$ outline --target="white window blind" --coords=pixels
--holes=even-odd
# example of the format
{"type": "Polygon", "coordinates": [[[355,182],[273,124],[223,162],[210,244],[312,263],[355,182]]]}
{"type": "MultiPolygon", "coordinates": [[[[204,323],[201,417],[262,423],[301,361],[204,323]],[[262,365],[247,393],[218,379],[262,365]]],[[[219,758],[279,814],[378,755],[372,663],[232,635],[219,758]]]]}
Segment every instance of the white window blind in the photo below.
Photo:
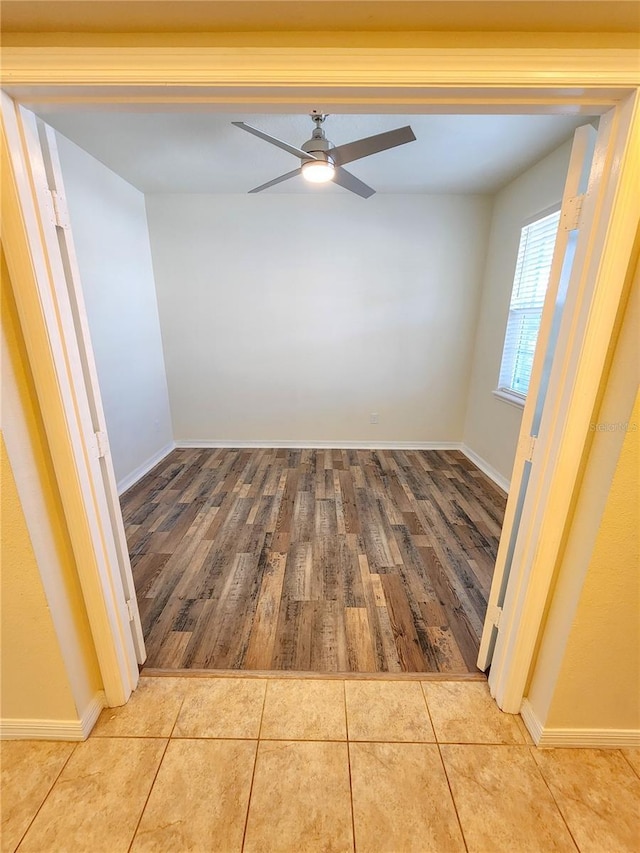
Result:
{"type": "Polygon", "coordinates": [[[560,211],[556,211],[540,218],[522,228],[499,378],[498,391],[506,391],[524,399],[528,391],[534,355],[551,267],[560,211]]]}

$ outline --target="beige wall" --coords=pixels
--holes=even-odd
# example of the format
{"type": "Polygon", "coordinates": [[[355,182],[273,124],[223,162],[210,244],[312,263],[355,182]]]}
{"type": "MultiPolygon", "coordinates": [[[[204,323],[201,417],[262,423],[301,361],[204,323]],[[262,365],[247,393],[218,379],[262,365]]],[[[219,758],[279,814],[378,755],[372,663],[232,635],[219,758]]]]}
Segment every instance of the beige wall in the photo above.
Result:
{"type": "Polygon", "coordinates": [[[1,470],[1,582],[0,632],[2,651],[0,713],[3,719],[70,719],[76,717],[76,710],[48,605],[46,599],[3,437],[0,442],[1,470]]]}
{"type": "Polygon", "coordinates": [[[639,534],[640,394],[636,401],[620,456],[566,648],[546,723],[550,727],[640,729],[640,538],[639,534]]]}
{"type": "Polygon", "coordinates": [[[102,688],[98,666],[63,510],[50,455],[4,257],[0,254],[2,289],[2,529],[1,618],[2,640],[2,705],[0,712],[3,720],[78,720],[102,688]]]}
{"type": "Polygon", "coordinates": [[[481,304],[477,328],[464,431],[464,444],[506,480],[510,480],[523,409],[496,398],[492,393],[497,385],[521,230],[525,220],[561,201],[569,160],[571,144],[569,140],[506,186],[495,197],[482,288],[481,304]]]}
{"type": "Polygon", "coordinates": [[[599,408],[592,425],[592,441],[563,554],[558,570],[556,584],[526,698],[542,726],[553,729],[640,729],[640,642],[639,469],[640,405],[637,393],[640,381],[640,273],[636,272],[635,284],[627,304],[599,408]]]}

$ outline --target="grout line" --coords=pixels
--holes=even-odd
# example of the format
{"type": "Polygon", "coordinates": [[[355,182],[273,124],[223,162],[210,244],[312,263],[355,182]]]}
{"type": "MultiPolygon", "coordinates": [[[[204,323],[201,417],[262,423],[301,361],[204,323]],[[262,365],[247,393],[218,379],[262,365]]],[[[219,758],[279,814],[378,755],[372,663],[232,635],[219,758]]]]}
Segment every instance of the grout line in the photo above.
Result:
{"type": "Polygon", "coordinates": [[[163,751],[146,798],[144,804],[132,835],[130,843],[127,849],[129,853],[133,844],[150,798],[166,754],[170,742],[173,736],[173,733],[186,698],[186,691],[185,691],[169,735],[166,740],[165,747],[163,751]]]}
{"type": "Polygon", "coordinates": [[[110,735],[94,735],[91,739],[100,740],[116,739],[129,740],[163,740],[169,737],[174,740],[222,740],[243,741],[290,742],[369,743],[380,743],[399,744],[403,743],[420,744],[435,744],[465,746],[479,746],[495,748],[538,748],[533,745],[525,743],[508,743],[476,740],[468,741],[438,739],[436,735],[431,739],[395,739],[387,737],[376,738],[368,737],[363,738],[355,737],[337,738],[327,737],[302,737],[284,736],[280,737],[272,736],[265,737],[258,735],[251,737],[231,734],[227,735],[202,735],[189,733],[176,735],[128,735],[124,734],[110,735]]]}
{"type": "Polygon", "coordinates": [[[353,800],[353,791],[352,772],[350,748],[348,721],[346,681],[343,681],[344,704],[345,714],[345,721],[347,741],[346,743],[347,749],[347,757],[349,778],[350,794],[350,802],[351,816],[353,849],[355,853],[356,849],[356,842],[355,819],[353,800]]]}
{"type": "Polygon", "coordinates": [[[138,831],[143,816],[147,806],[165,756],[170,742],[170,737],[166,739],[165,746],[159,761],[151,784],[142,809],[131,837],[131,840],[127,848],[128,853],[131,849],[138,831]]]}
{"type": "Polygon", "coordinates": [[[171,737],[171,735],[165,734],[145,734],[139,735],[117,734],[92,734],[90,739],[95,740],[122,739],[138,739],[149,740],[158,739],[163,740],[171,737]]]}
{"type": "MultiPolygon", "coordinates": [[[[323,737],[311,737],[307,738],[293,737],[282,737],[280,738],[272,737],[261,738],[261,741],[268,743],[288,742],[295,743],[305,743],[309,742],[322,743],[329,743],[344,744],[349,742],[346,738],[342,739],[323,737]]],[[[350,741],[354,743],[358,741],[350,741]]]]}
{"type": "Polygon", "coordinates": [[[347,698],[346,681],[343,681],[343,697],[344,705],[345,727],[345,738],[348,743],[349,740],[348,712],[347,705],[347,698]]]}
{"type": "Polygon", "coordinates": [[[262,705],[259,725],[257,739],[259,740],[262,735],[262,730],[264,717],[264,713],[266,705],[267,694],[269,687],[269,682],[267,682],[265,688],[262,705]]]}
{"type": "Polygon", "coordinates": [[[634,774],[640,779],[640,773],[627,757],[623,751],[624,748],[619,748],[617,751],[621,754],[624,760],[629,766],[634,774]]]}
{"type": "Polygon", "coordinates": [[[421,691],[425,704],[428,716],[434,736],[435,743],[439,743],[438,737],[429,705],[425,689],[423,684],[421,682],[421,691]]]}
{"type": "Polygon", "coordinates": [[[169,739],[172,739],[174,736],[174,732],[180,715],[187,697],[187,689],[185,689],[181,702],[169,735],[169,739]]]}
{"type": "Polygon", "coordinates": [[[547,780],[541,767],[536,759],[536,755],[537,747],[528,745],[530,756],[539,774],[548,790],[556,808],[574,844],[577,851],[581,851],[579,845],[571,829],[560,805],[554,793],[550,784],[547,780]]]}
{"type": "Polygon", "coordinates": [[[533,739],[522,717],[521,713],[513,715],[515,719],[516,723],[521,735],[522,735],[524,744],[528,746],[535,746],[533,739]]]}
{"type": "Polygon", "coordinates": [[[469,849],[460,817],[456,801],[451,784],[451,783],[441,749],[441,745],[437,743],[437,748],[443,770],[450,794],[451,799],[458,823],[460,830],[464,846],[467,853],[469,849]]]}
{"type": "Polygon", "coordinates": [[[363,743],[374,744],[384,743],[397,745],[401,744],[434,745],[436,741],[400,741],[387,739],[375,740],[370,738],[366,739],[361,739],[341,740],[321,737],[305,738],[284,737],[282,738],[261,738],[260,742],[271,743],[330,743],[341,744],[350,743],[359,744],[363,743]]]}
{"type": "Polygon", "coordinates": [[[248,798],[242,841],[241,846],[241,850],[244,850],[246,835],[247,831],[255,777],[256,773],[260,740],[260,736],[262,728],[268,685],[267,683],[264,694],[259,727],[254,756],[254,762],[248,798]]]}
{"type": "MultiPolygon", "coordinates": [[[[399,744],[430,745],[441,744],[447,746],[478,747],[476,746],[495,748],[531,748],[531,745],[519,743],[513,744],[484,742],[478,741],[471,742],[449,741],[438,741],[436,738],[429,740],[424,739],[416,740],[407,739],[399,740],[387,737],[377,739],[369,737],[367,738],[350,738],[347,740],[343,740],[329,738],[304,738],[286,737],[280,738],[271,737],[259,739],[262,741],[269,742],[300,742],[357,743],[365,743],[374,744],[378,743],[393,744],[399,744]]],[[[242,739],[240,738],[219,738],[222,739],[242,739]]]]}
{"type": "Polygon", "coordinates": [[[60,769],[44,797],[42,801],[29,822],[27,827],[20,838],[18,843],[15,848],[16,852],[18,850],[34,822],[54,788],[63,772],[77,748],[78,744],[74,744],[70,752],[60,769]]]}

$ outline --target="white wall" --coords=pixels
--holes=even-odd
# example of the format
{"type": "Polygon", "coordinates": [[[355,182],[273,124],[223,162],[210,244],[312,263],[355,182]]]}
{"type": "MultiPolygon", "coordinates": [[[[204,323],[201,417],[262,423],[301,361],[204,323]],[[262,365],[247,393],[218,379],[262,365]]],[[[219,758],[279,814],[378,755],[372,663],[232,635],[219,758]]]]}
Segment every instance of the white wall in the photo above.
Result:
{"type": "Polygon", "coordinates": [[[171,420],[143,194],[73,143],[57,134],[59,152],[102,397],[116,478],[121,488],[138,471],[172,442],[171,420]]]}
{"type": "Polygon", "coordinates": [[[147,195],[146,201],[174,428],[175,440],[384,441],[461,441],[474,335],[490,213],[490,200],[480,196],[375,196],[367,201],[341,193],[300,195],[147,195]],[[379,413],[378,425],[368,423],[371,412],[379,413]]]}
{"type": "Polygon", "coordinates": [[[498,399],[491,393],[497,386],[521,229],[526,219],[561,201],[572,143],[568,141],[506,186],[495,196],[473,360],[473,364],[463,442],[492,468],[508,481],[510,479],[523,410],[498,399]]]}

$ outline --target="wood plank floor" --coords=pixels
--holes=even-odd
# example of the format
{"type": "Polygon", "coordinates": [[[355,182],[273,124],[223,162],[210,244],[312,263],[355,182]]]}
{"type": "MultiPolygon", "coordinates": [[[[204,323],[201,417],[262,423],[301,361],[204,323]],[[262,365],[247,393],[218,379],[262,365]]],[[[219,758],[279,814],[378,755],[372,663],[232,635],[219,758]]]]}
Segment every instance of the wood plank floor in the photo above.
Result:
{"type": "Polygon", "coordinates": [[[506,496],[459,451],[303,450],[271,449],[177,449],[122,497],[122,506],[150,667],[338,672],[476,672],[475,664],[505,505],[506,496]]]}

